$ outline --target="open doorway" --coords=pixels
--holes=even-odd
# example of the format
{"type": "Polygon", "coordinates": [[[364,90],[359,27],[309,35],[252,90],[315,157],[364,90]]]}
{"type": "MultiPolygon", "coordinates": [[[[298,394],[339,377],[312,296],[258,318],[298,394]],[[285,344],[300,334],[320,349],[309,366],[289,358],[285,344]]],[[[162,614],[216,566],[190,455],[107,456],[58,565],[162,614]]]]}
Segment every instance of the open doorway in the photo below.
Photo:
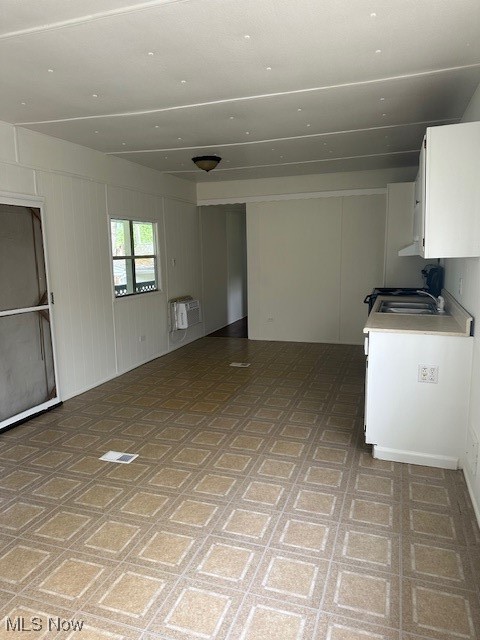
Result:
{"type": "Polygon", "coordinates": [[[205,325],[205,334],[217,337],[248,337],[247,304],[247,258],[246,235],[246,205],[240,204],[204,206],[200,208],[200,218],[202,245],[203,309],[203,317],[205,325]]]}

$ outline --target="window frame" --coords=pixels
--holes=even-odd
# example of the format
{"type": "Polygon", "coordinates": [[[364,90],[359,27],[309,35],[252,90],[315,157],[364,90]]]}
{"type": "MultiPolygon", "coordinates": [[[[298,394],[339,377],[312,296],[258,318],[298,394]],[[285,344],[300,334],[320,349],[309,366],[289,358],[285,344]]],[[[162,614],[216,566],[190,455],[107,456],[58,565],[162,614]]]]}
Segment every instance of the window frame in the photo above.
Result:
{"type": "Polygon", "coordinates": [[[161,287],[159,262],[158,222],[155,220],[133,218],[124,216],[113,215],[109,217],[109,241],[111,262],[112,284],[112,289],[113,299],[117,300],[145,294],[157,293],[161,291],[161,287]],[[137,284],[135,270],[135,261],[139,259],[153,259],[154,263],[155,288],[150,290],[126,292],[120,295],[116,295],[116,290],[114,269],[115,261],[125,260],[127,273],[130,269],[130,272],[134,290],[137,284]],[[152,224],[154,253],[150,254],[135,254],[134,235],[133,229],[135,224],[152,224]],[[128,229],[131,253],[120,256],[113,255],[112,238],[112,222],[116,221],[128,223],[128,229]]]}

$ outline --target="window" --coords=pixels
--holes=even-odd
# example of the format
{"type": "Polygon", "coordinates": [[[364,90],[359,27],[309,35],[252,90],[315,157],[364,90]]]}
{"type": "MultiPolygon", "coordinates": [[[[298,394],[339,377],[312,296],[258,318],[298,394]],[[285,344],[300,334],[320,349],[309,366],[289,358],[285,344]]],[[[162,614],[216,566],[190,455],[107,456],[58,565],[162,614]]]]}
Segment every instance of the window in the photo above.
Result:
{"type": "Polygon", "coordinates": [[[138,294],[158,290],[156,243],[156,223],[116,219],[111,219],[111,230],[114,292],[116,297],[138,294]]]}

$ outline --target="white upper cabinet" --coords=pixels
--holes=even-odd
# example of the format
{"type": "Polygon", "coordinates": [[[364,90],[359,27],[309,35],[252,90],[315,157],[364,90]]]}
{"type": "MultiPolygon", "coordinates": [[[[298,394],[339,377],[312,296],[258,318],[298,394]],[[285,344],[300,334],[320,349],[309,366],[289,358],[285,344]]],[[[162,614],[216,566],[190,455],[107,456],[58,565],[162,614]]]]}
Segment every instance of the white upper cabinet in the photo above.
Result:
{"type": "Polygon", "coordinates": [[[420,154],[419,170],[415,187],[414,244],[400,251],[400,255],[420,255],[426,258],[480,257],[480,122],[472,122],[428,128],[425,136],[420,154]]]}

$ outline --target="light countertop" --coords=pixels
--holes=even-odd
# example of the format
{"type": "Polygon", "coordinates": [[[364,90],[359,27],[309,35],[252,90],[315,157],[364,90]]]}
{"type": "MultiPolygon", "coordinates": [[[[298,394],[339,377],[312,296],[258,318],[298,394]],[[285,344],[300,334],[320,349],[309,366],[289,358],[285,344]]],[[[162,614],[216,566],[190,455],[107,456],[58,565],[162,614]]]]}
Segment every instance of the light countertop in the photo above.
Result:
{"type": "MultiPolygon", "coordinates": [[[[378,296],[364,328],[364,333],[369,333],[370,331],[443,335],[466,337],[470,336],[473,318],[447,291],[443,290],[442,295],[445,299],[445,305],[446,313],[435,315],[413,315],[397,313],[380,313],[379,309],[382,301],[399,300],[399,296],[378,296]]],[[[401,296],[401,302],[419,301],[419,296],[401,296]]],[[[425,295],[424,300],[430,300],[425,295]]]]}

